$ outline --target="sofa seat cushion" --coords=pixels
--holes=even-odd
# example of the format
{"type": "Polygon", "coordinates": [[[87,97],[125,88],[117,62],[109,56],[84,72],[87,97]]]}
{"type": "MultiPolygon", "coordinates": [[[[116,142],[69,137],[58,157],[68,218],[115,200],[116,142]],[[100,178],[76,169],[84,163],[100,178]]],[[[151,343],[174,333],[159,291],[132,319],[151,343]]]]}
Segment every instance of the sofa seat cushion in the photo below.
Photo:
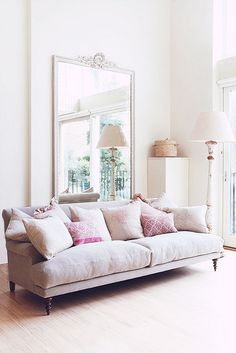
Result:
{"type": "Polygon", "coordinates": [[[152,251],[152,257],[151,261],[150,266],[154,266],[160,264],[166,263],[187,258],[223,251],[223,241],[221,237],[214,235],[210,234],[183,231],[176,233],[171,233],[154,236],[141,239],[137,239],[130,241],[143,246],[152,251]]]}
{"type": "Polygon", "coordinates": [[[34,284],[45,289],[60,285],[74,282],[87,280],[93,278],[107,275],[115,273],[139,269],[150,265],[151,257],[151,253],[149,249],[134,243],[122,241],[113,241],[111,242],[105,242],[86,244],[70,248],[58,254],[50,260],[33,265],[31,274],[34,284]]]}

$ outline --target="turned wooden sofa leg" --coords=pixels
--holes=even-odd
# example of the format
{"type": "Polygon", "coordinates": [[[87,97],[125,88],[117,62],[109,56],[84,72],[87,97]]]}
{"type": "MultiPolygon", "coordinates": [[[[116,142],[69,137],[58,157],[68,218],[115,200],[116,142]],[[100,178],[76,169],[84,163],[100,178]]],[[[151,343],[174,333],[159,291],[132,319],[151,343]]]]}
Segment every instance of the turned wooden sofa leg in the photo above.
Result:
{"type": "Polygon", "coordinates": [[[13,292],[15,291],[15,283],[11,281],[9,281],[9,283],[10,291],[13,292]]]}
{"type": "Polygon", "coordinates": [[[52,299],[54,298],[50,297],[48,298],[46,298],[45,303],[46,314],[49,315],[50,315],[51,310],[52,306],[52,299]]]}
{"type": "Polygon", "coordinates": [[[213,262],[213,266],[215,272],[217,269],[217,263],[218,259],[214,259],[212,260],[213,262]]]}

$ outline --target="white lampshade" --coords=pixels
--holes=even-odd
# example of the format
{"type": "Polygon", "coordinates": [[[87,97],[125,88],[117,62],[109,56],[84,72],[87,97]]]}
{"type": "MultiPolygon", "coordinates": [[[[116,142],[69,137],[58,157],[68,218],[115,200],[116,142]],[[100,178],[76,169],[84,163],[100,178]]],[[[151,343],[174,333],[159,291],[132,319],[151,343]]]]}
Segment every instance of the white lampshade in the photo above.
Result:
{"type": "Polygon", "coordinates": [[[196,122],[191,135],[191,140],[197,142],[215,141],[216,142],[236,142],[233,132],[228,119],[224,112],[205,112],[200,114],[196,122]]]}
{"type": "Polygon", "coordinates": [[[129,146],[128,145],[125,136],[120,126],[110,125],[106,125],[103,129],[101,133],[100,138],[97,145],[97,148],[113,148],[118,147],[120,148],[129,146]]]}

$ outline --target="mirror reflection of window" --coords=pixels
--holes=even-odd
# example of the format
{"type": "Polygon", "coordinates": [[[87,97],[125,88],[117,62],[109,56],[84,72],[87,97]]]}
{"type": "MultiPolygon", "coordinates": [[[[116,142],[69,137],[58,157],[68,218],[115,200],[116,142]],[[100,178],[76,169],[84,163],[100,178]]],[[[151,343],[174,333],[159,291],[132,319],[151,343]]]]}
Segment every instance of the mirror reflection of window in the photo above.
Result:
{"type": "MultiPolygon", "coordinates": [[[[124,92],[128,90],[127,94],[129,95],[129,91],[130,79],[129,75],[122,74],[115,72],[96,69],[62,62],[58,64],[58,115],[77,112],[87,107],[88,100],[86,100],[86,97],[96,99],[96,95],[103,93],[106,93],[97,97],[99,97],[107,100],[105,103],[109,105],[109,100],[113,97],[108,97],[107,94],[116,95],[113,99],[119,99],[118,94],[123,93],[118,91],[123,88],[124,92]]],[[[99,106],[105,102],[95,102],[99,106]]]]}
{"type": "Polygon", "coordinates": [[[58,125],[58,165],[57,169],[58,177],[58,194],[65,192],[74,193],[80,193],[86,191],[92,187],[95,192],[99,192],[102,200],[108,200],[110,192],[111,172],[110,151],[105,149],[101,150],[96,148],[103,127],[110,124],[114,125],[118,125],[122,128],[129,146],[125,149],[119,149],[116,154],[115,179],[116,194],[118,199],[130,198],[131,192],[131,113],[130,109],[131,105],[131,77],[129,73],[123,73],[115,71],[96,69],[68,62],[57,61],[57,88],[56,92],[57,110],[56,120],[58,125]]]}
{"type": "Polygon", "coordinates": [[[64,191],[68,191],[72,193],[76,193],[85,191],[86,189],[90,188],[90,124],[88,119],[84,120],[80,120],[67,122],[61,124],[61,139],[60,143],[61,155],[60,163],[61,161],[60,170],[60,190],[64,191]]]}
{"type": "MultiPolygon", "coordinates": [[[[61,180],[60,190],[67,191],[71,193],[77,193],[84,192],[92,186],[101,193],[101,199],[105,200],[109,199],[111,174],[110,151],[105,149],[97,150],[96,146],[101,132],[104,126],[109,124],[120,125],[128,141],[130,131],[129,124],[127,124],[129,111],[116,113],[104,113],[85,120],[79,119],[75,121],[66,122],[61,125],[61,139],[60,143],[62,156],[60,170],[60,182],[61,180]]],[[[130,192],[130,153],[129,148],[116,151],[116,156],[115,179],[116,193],[118,198],[129,198],[130,192]]]]}

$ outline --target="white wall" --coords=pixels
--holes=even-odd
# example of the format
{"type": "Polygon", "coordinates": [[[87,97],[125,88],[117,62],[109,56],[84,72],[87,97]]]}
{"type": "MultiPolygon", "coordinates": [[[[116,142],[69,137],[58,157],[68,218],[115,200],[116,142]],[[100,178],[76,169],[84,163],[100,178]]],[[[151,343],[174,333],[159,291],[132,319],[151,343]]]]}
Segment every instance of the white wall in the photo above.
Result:
{"type": "MultiPolygon", "coordinates": [[[[1,109],[0,120],[0,212],[3,208],[26,205],[28,202],[28,121],[27,72],[27,5],[25,0],[10,0],[1,2],[0,17],[1,28],[0,32],[1,54],[0,77],[0,105],[1,109]]],[[[3,232],[3,223],[0,221],[0,263],[6,262],[5,242],[3,232]]]]}
{"type": "MultiPolygon", "coordinates": [[[[154,139],[169,137],[170,128],[170,0],[122,0],[116,1],[100,0],[9,0],[0,2],[0,9],[2,64],[0,70],[2,96],[0,129],[1,135],[0,162],[2,167],[0,175],[0,208],[25,205],[29,202],[34,205],[47,203],[52,195],[52,76],[52,54],[74,57],[78,55],[92,55],[99,51],[104,52],[108,59],[114,61],[121,67],[134,70],[136,75],[135,102],[135,128],[136,146],[135,150],[136,190],[146,194],[147,189],[146,168],[147,157],[154,139]],[[31,152],[29,156],[28,135],[28,102],[30,107],[31,125],[31,152]],[[29,83],[30,90],[28,93],[27,64],[30,72],[29,83]],[[29,25],[27,32],[27,2],[30,6],[28,19],[29,25]],[[28,40],[29,55],[27,60],[27,36],[28,40]],[[28,171],[30,176],[28,181],[28,171]]],[[[0,262],[6,261],[2,226],[0,232],[0,262]]]]}
{"type": "Polygon", "coordinates": [[[213,0],[173,0],[171,11],[171,39],[172,43],[171,60],[171,135],[180,145],[179,149],[181,154],[190,157],[189,196],[190,205],[194,205],[205,204],[206,200],[207,174],[207,150],[204,144],[190,142],[190,133],[199,113],[212,110],[213,92],[213,0]]]}

